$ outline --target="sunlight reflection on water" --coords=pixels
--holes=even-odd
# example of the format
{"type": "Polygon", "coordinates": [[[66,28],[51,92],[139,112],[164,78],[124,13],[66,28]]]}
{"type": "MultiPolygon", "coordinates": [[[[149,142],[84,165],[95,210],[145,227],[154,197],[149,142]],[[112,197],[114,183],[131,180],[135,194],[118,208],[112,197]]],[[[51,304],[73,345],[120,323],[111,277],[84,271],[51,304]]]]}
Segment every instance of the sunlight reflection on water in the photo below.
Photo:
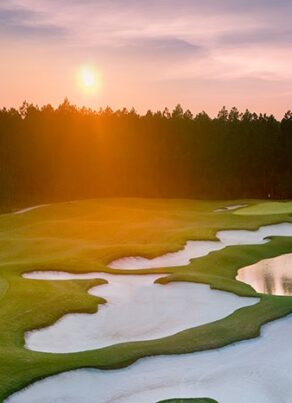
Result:
{"type": "Polygon", "coordinates": [[[286,254],[273,258],[263,260],[253,265],[245,267],[239,270],[236,279],[250,285],[258,292],[273,295],[292,295],[292,254],[286,254]]]}

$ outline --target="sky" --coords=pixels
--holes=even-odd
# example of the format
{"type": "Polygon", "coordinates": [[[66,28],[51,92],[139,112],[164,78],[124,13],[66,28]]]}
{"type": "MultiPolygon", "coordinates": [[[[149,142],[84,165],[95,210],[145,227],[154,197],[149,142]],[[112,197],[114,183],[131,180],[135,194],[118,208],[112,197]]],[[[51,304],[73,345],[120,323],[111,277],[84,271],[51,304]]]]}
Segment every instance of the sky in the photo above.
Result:
{"type": "Polygon", "coordinates": [[[109,105],[114,109],[134,106],[138,112],[174,107],[178,103],[196,113],[204,110],[212,116],[225,104],[228,109],[235,105],[241,110],[249,109],[258,112],[265,112],[280,116],[292,107],[292,26],[292,0],[35,0],[0,0],[0,107],[20,106],[24,100],[40,105],[50,103],[56,107],[66,96],[73,104],[89,106],[95,109],[109,105]],[[95,91],[87,91],[80,83],[80,71],[85,65],[97,71],[99,84],[95,91]]]}

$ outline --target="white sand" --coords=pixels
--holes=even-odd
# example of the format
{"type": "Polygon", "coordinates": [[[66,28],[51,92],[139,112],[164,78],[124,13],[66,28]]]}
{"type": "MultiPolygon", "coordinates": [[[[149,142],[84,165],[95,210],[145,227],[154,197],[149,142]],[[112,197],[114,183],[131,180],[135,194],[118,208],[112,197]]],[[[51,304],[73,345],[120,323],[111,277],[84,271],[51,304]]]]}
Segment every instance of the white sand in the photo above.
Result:
{"type": "MultiPolygon", "coordinates": [[[[92,294],[106,298],[108,303],[99,307],[99,313],[94,315],[84,314],[74,314],[66,315],[51,327],[26,333],[26,347],[33,350],[51,352],[70,352],[94,349],[125,341],[144,340],[159,338],[224,317],[240,307],[254,303],[254,300],[241,299],[231,294],[211,290],[205,285],[182,283],[174,283],[163,286],[152,282],[160,276],[121,276],[102,273],[91,273],[78,275],[56,272],[32,272],[24,275],[24,277],[39,279],[73,279],[102,277],[108,280],[110,284],[96,287],[91,290],[92,294]],[[199,309],[190,309],[193,305],[199,309]]],[[[160,259],[169,265],[171,259],[175,259],[178,266],[189,259],[191,250],[189,245],[193,244],[193,250],[198,254],[207,254],[210,246],[221,249],[228,245],[249,244],[256,244],[268,242],[265,237],[275,235],[292,236],[292,224],[285,223],[262,227],[256,231],[241,230],[227,231],[218,231],[219,242],[189,241],[183,251],[167,255],[151,260],[156,262],[160,259]]]]}
{"type": "Polygon", "coordinates": [[[247,204],[240,204],[238,205],[234,205],[228,206],[221,208],[215,209],[214,212],[224,212],[228,211],[237,210],[241,208],[247,207],[249,205],[247,204]]]}
{"type": "MultiPolygon", "coordinates": [[[[126,341],[148,340],[167,336],[183,330],[220,319],[230,314],[241,307],[255,304],[259,300],[254,298],[242,298],[229,293],[211,290],[207,285],[177,282],[165,285],[153,284],[153,280],[162,276],[145,275],[141,276],[121,276],[102,273],[92,273],[88,275],[69,275],[61,272],[59,278],[84,278],[95,277],[107,279],[110,284],[94,287],[89,293],[106,298],[109,303],[99,306],[99,311],[95,314],[72,314],[66,315],[52,326],[26,333],[25,339],[27,348],[32,350],[59,353],[72,352],[95,349],[126,341]]],[[[31,274],[31,278],[47,278],[54,279],[58,278],[58,273],[42,272],[31,274]]]]}
{"type": "Polygon", "coordinates": [[[292,254],[287,254],[273,258],[263,260],[255,264],[243,268],[239,270],[236,278],[240,281],[249,284],[258,292],[276,295],[292,295],[292,254]]]}
{"type": "Polygon", "coordinates": [[[166,267],[183,266],[188,265],[191,261],[191,259],[207,255],[211,252],[225,248],[226,246],[237,245],[262,244],[270,241],[265,237],[278,236],[292,236],[292,224],[288,223],[283,223],[281,224],[264,226],[255,231],[243,230],[236,230],[220,231],[216,234],[219,241],[188,241],[182,250],[176,252],[170,253],[151,259],[140,257],[125,257],[114,261],[109,264],[109,267],[117,269],[134,269],[155,268],[166,267]]]}
{"type": "MultiPolygon", "coordinates": [[[[222,349],[194,354],[156,357],[144,359],[125,369],[113,371],[105,371],[84,369],[61,374],[39,382],[7,399],[5,403],[69,403],[153,403],[159,400],[175,397],[192,397],[207,396],[216,399],[221,403],[292,403],[292,351],[291,347],[292,331],[292,316],[266,325],[261,338],[235,344],[222,349]]],[[[222,314],[223,309],[237,309],[245,299],[244,305],[251,305],[256,300],[239,298],[230,294],[210,290],[205,286],[196,284],[176,283],[165,286],[148,284],[149,279],[155,276],[134,276],[113,276],[118,280],[110,285],[96,287],[92,292],[109,299],[109,303],[104,306],[97,315],[69,315],[49,328],[34,332],[28,336],[28,343],[37,344],[43,349],[55,348],[70,351],[92,348],[103,345],[116,343],[124,337],[131,337],[133,330],[137,341],[142,334],[142,339],[151,338],[174,333],[174,329],[187,328],[215,320],[212,315],[222,314]],[[76,318],[80,319],[102,316],[103,310],[108,313],[95,334],[96,341],[92,336],[96,328],[89,324],[88,338],[84,344],[82,339],[88,337],[83,329],[87,326],[79,321],[78,329],[74,330],[76,318]],[[67,330],[71,333],[79,332],[78,337],[68,338],[67,330]],[[155,303],[148,302],[148,295],[155,303]],[[227,302],[227,296],[235,299],[227,302]],[[192,307],[199,307],[194,313],[192,307]],[[68,319],[68,326],[62,327],[68,319]],[[127,279],[135,279],[134,283],[127,279]],[[192,324],[186,322],[195,320],[192,324]]],[[[198,242],[193,242],[197,253],[207,254],[212,250],[221,249],[228,245],[266,243],[266,236],[292,236],[292,224],[285,223],[263,227],[256,231],[221,231],[217,234],[219,241],[210,244],[216,244],[216,249],[198,249],[198,242]]],[[[184,250],[171,255],[177,255],[170,260],[177,263],[185,262],[188,242],[184,250]]],[[[104,274],[97,273],[87,275],[106,278],[104,274]]],[[[83,278],[83,275],[75,276],[70,274],[70,278],[83,278]]],[[[148,267],[155,259],[147,260],[148,267]]],[[[165,257],[160,257],[160,265],[165,257]]],[[[36,273],[34,278],[42,276],[36,273]]],[[[68,275],[62,273],[63,279],[68,275]]],[[[169,267],[169,256],[166,260],[169,267]]]]}
{"type": "Polygon", "coordinates": [[[85,403],[153,403],[159,400],[176,397],[184,398],[208,396],[217,400],[221,403],[292,403],[292,351],[291,347],[292,333],[292,315],[264,326],[261,337],[256,339],[239,343],[220,349],[193,354],[144,358],[128,368],[113,371],[91,370],[84,369],[65,373],[40,381],[7,399],[4,403],[85,403]]]}
{"type": "Polygon", "coordinates": [[[48,204],[41,204],[43,205],[38,205],[30,207],[25,208],[20,210],[15,211],[13,214],[18,215],[23,214],[30,211],[44,207],[48,206],[48,204]]]}

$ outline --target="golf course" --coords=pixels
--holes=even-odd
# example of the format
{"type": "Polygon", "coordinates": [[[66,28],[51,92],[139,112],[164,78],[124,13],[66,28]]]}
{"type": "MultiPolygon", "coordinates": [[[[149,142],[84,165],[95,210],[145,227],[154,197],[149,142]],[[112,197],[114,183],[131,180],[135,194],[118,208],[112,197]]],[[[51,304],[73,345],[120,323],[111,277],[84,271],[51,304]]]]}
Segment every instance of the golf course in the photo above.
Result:
{"type": "Polygon", "coordinates": [[[292,1],[286,0],[138,0],[0,0],[0,310],[0,403],[292,403],[292,29],[292,1]]]}
{"type": "MultiPolygon", "coordinates": [[[[7,403],[30,402],[137,402],[154,403],[165,400],[171,402],[231,402],[239,392],[238,385],[247,390],[236,401],[246,402],[251,392],[262,403],[270,393],[270,377],[260,360],[277,349],[281,352],[291,333],[292,293],[291,289],[292,275],[291,264],[286,264],[282,277],[284,293],[278,296],[272,286],[260,293],[247,283],[236,279],[239,270],[266,260],[285,256],[292,252],[292,203],[256,200],[198,201],[183,199],[158,199],[112,198],[58,203],[16,210],[0,215],[1,295],[0,318],[1,324],[0,347],[0,400],[7,403]],[[254,359],[262,369],[256,391],[250,387],[250,368],[240,364],[237,371],[227,369],[238,362],[245,360],[251,365],[254,359]],[[211,373],[222,359],[224,366],[211,373]]],[[[286,350],[284,362],[280,353],[277,359],[277,375],[283,384],[287,376],[286,362],[290,353],[286,350]]],[[[288,379],[282,391],[292,392],[288,379]]],[[[283,401],[275,389],[274,403],[283,401]]]]}

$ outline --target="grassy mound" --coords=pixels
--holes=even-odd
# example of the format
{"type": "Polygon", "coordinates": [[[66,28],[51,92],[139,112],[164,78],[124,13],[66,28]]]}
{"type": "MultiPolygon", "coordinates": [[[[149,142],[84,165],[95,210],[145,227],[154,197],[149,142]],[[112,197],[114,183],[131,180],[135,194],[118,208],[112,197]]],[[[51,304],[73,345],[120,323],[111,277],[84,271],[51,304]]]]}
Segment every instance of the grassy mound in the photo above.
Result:
{"type": "Polygon", "coordinates": [[[251,206],[240,209],[234,212],[234,214],[241,215],[270,215],[277,214],[275,215],[284,214],[291,214],[292,212],[292,202],[263,202],[265,203],[261,203],[251,206]]]}

